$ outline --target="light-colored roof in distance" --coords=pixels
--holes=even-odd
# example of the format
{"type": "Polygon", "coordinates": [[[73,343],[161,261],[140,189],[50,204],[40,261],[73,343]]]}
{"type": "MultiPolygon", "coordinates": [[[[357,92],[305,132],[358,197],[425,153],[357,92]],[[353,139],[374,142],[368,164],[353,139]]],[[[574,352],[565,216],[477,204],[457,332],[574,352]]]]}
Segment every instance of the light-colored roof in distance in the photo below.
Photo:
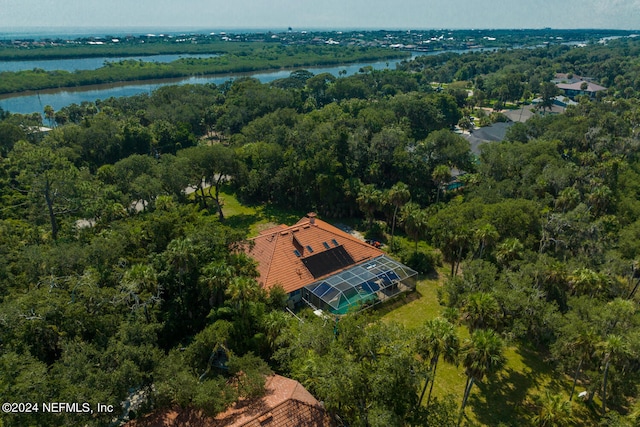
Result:
{"type": "Polygon", "coordinates": [[[585,81],[580,81],[573,83],[557,83],[556,85],[559,89],[566,90],[584,91],[589,92],[596,92],[608,89],[604,87],[591,82],[585,81]],[[585,83],[587,84],[587,88],[582,90],[581,86],[585,83]]]}

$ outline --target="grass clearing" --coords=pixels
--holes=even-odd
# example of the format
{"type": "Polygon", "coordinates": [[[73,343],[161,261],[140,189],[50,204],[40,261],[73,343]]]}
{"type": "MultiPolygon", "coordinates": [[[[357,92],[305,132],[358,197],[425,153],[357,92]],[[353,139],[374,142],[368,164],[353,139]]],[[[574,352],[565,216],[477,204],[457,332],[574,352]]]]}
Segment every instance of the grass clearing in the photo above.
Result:
{"type": "Polygon", "coordinates": [[[229,186],[225,184],[220,191],[220,195],[223,205],[222,209],[225,216],[225,221],[227,225],[237,229],[244,229],[248,237],[255,237],[263,230],[277,225],[284,224],[291,225],[295,223],[308,212],[285,210],[269,205],[246,205],[239,201],[229,186]]]}

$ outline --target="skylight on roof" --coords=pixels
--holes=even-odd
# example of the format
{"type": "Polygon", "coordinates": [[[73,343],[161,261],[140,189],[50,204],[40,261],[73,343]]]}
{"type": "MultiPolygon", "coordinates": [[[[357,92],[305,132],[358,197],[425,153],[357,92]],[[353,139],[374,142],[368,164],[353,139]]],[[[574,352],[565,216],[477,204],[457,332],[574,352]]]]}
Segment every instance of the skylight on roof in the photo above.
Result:
{"type": "Polygon", "coordinates": [[[339,245],[337,241],[335,240],[337,239],[332,239],[331,241],[334,245],[335,246],[337,247],[339,245]]]}
{"type": "Polygon", "coordinates": [[[327,242],[323,242],[323,247],[324,245],[325,249],[330,249],[330,247],[328,243],[327,242]]]}
{"type": "Polygon", "coordinates": [[[314,252],[311,246],[307,245],[306,248],[310,253],[313,253],[314,252]]]}
{"type": "Polygon", "coordinates": [[[301,253],[297,250],[292,251],[294,252],[294,253],[297,257],[301,257],[301,253]]]}

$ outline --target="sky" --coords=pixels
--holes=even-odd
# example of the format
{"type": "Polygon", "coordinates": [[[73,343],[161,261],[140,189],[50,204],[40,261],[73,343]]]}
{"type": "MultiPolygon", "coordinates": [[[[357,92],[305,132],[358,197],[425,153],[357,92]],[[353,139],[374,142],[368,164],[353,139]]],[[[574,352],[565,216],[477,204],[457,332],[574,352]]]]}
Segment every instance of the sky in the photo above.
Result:
{"type": "Polygon", "coordinates": [[[261,29],[284,30],[291,26],[294,30],[317,29],[492,29],[541,28],[548,27],[561,29],[594,28],[640,30],[640,0],[393,0],[132,0],[0,0],[0,32],[10,29],[28,27],[56,27],[60,28],[81,27],[127,27],[203,29],[261,29]]]}

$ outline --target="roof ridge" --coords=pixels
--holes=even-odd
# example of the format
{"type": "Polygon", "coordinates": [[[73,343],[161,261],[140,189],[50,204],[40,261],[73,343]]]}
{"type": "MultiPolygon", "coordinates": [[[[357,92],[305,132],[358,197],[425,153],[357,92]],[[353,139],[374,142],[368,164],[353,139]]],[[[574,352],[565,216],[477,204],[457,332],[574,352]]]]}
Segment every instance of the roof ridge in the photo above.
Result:
{"type": "MultiPolygon", "coordinates": [[[[276,251],[278,240],[281,236],[279,232],[275,232],[273,235],[272,243],[272,247],[271,252],[269,257],[269,261],[266,278],[267,276],[268,278],[274,263],[272,262],[274,255],[276,251]]],[[[265,288],[266,287],[266,283],[264,283],[265,288]]]]}
{"type": "Polygon", "coordinates": [[[345,237],[352,241],[357,243],[363,246],[372,247],[364,241],[355,237],[349,233],[346,232],[324,221],[316,219],[316,224],[320,223],[325,224],[329,227],[328,228],[322,227],[322,229],[328,232],[341,237],[345,237]]]}

